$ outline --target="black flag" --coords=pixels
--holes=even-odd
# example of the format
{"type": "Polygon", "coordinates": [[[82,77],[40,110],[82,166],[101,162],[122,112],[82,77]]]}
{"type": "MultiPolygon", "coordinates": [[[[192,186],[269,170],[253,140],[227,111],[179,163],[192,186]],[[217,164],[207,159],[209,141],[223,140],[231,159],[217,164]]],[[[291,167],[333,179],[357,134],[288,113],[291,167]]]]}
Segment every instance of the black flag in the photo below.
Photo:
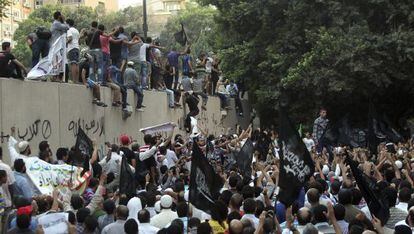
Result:
{"type": "Polygon", "coordinates": [[[214,201],[218,199],[223,183],[222,178],[217,174],[215,172],[213,168],[209,163],[207,159],[203,154],[195,141],[193,144],[193,148],[191,164],[191,170],[189,192],[189,201],[197,208],[207,213],[211,214],[211,209],[214,205],[214,201]]]}
{"type": "Polygon", "coordinates": [[[185,32],[183,24],[181,22],[181,31],[175,33],[174,36],[175,40],[180,44],[183,46],[185,46],[187,42],[187,36],[185,32]]]}
{"type": "Polygon", "coordinates": [[[236,158],[236,162],[239,169],[239,170],[243,176],[243,180],[246,182],[250,182],[252,170],[251,165],[253,157],[253,144],[249,137],[245,143],[242,147],[236,158]]]}
{"type": "Polygon", "coordinates": [[[126,157],[127,156],[123,156],[122,158],[120,174],[119,189],[120,194],[124,194],[129,198],[133,198],[136,194],[136,188],[137,188],[135,180],[135,175],[130,166],[126,157]]]}
{"type": "Polygon", "coordinates": [[[289,118],[283,107],[279,107],[280,117],[280,128],[279,139],[280,153],[279,151],[280,159],[280,178],[279,185],[281,189],[279,193],[279,200],[288,207],[296,200],[302,187],[314,173],[314,164],[309,152],[289,118]]]}
{"type": "Polygon", "coordinates": [[[376,187],[376,183],[368,177],[358,168],[358,164],[347,155],[346,159],[346,163],[350,166],[353,175],[357,183],[358,187],[361,192],[363,197],[366,202],[371,213],[372,214],[379,219],[380,219],[383,225],[386,223],[390,215],[388,204],[385,200],[381,197],[380,192],[376,187]]]}
{"type": "Polygon", "coordinates": [[[80,127],[79,126],[75,145],[76,152],[74,156],[71,160],[73,165],[81,167],[83,167],[84,170],[83,170],[82,174],[87,171],[89,170],[89,160],[93,152],[93,145],[92,141],[80,127]]]}

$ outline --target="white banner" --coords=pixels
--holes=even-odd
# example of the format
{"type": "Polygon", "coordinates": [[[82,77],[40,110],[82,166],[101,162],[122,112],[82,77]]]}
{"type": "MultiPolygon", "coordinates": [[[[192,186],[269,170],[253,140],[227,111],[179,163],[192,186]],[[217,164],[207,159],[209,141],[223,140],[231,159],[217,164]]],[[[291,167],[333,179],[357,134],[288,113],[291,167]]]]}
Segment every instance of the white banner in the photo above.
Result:
{"type": "Polygon", "coordinates": [[[51,213],[41,216],[38,220],[38,224],[41,225],[45,234],[65,234],[69,233],[68,228],[67,222],[68,220],[68,213],[51,213]]]}
{"type": "Polygon", "coordinates": [[[149,134],[151,135],[158,134],[166,132],[171,132],[176,127],[175,123],[169,122],[167,123],[166,123],[149,127],[140,129],[141,132],[145,134],[149,134]]]}
{"type": "Polygon", "coordinates": [[[31,180],[37,189],[43,194],[47,194],[51,195],[55,187],[61,190],[65,190],[72,182],[71,190],[77,190],[82,193],[85,188],[87,180],[91,174],[87,172],[81,177],[80,175],[83,169],[79,167],[72,166],[67,164],[59,165],[50,164],[36,157],[30,157],[25,160],[26,168],[26,172],[28,176],[31,180]]]}
{"type": "Polygon", "coordinates": [[[66,57],[66,34],[61,35],[53,44],[50,48],[48,56],[41,59],[29,72],[26,79],[33,80],[39,79],[44,80],[48,78],[45,76],[51,76],[58,75],[65,71],[66,57]]]}

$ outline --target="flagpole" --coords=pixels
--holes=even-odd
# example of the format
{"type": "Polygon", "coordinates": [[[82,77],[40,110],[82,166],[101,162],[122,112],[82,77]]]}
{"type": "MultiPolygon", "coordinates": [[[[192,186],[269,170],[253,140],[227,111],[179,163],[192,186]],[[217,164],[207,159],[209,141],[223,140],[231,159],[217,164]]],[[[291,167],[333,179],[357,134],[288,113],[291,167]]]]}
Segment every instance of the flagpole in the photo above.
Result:
{"type": "MultiPolygon", "coordinates": [[[[63,48],[64,52],[64,56],[61,57],[63,57],[62,59],[63,67],[62,65],[63,69],[63,75],[62,79],[65,80],[66,80],[66,69],[67,57],[67,53],[66,40],[62,40],[63,48]]],[[[63,34],[65,39],[67,38],[66,34],[67,33],[63,34]]]]}

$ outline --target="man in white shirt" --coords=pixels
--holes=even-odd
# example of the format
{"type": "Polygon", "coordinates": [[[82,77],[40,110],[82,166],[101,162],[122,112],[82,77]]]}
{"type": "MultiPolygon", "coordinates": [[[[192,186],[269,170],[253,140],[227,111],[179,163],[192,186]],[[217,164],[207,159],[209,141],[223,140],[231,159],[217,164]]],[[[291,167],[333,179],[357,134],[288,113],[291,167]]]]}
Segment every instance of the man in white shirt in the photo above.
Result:
{"type": "Polygon", "coordinates": [[[144,234],[150,234],[157,233],[159,230],[160,229],[156,227],[151,225],[150,222],[150,214],[148,210],[147,209],[143,209],[138,212],[139,230],[139,232],[137,233],[144,234]]]}
{"type": "Polygon", "coordinates": [[[66,22],[69,26],[69,28],[67,32],[67,51],[68,63],[70,64],[70,68],[72,80],[75,84],[79,82],[78,77],[79,79],[79,59],[80,55],[79,44],[79,31],[75,28],[74,27],[74,21],[71,19],[67,19],[66,22]]]}
{"type": "MultiPolygon", "coordinates": [[[[178,162],[178,159],[174,151],[170,150],[171,149],[166,149],[165,154],[166,159],[167,163],[167,165],[166,165],[168,168],[169,169],[177,164],[175,163],[178,162]]],[[[161,148],[160,149],[160,153],[162,148],[167,148],[165,146],[161,148]]]]}
{"type": "Polygon", "coordinates": [[[17,159],[21,159],[25,160],[26,159],[30,156],[31,152],[31,149],[29,143],[30,142],[24,141],[19,142],[14,138],[15,134],[15,127],[12,127],[11,130],[11,134],[9,138],[8,145],[9,152],[10,156],[10,165],[13,165],[15,160],[17,159]],[[16,144],[20,152],[17,152],[16,147],[15,149],[16,144]]]}
{"type": "Polygon", "coordinates": [[[402,188],[399,190],[398,197],[399,203],[395,206],[396,208],[401,210],[405,212],[408,212],[408,203],[411,198],[411,193],[409,189],[407,188],[402,188]]]}
{"type": "Polygon", "coordinates": [[[246,219],[250,220],[254,226],[255,229],[257,229],[259,224],[259,219],[255,216],[256,208],[256,201],[250,197],[243,202],[243,208],[245,213],[242,217],[242,221],[246,219]]]}
{"type": "Polygon", "coordinates": [[[12,199],[10,190],[15,182],[14,174],[13,173],[10,166],[6,164],[2,161],[3,159],[2,149],[0,146],[0,170],[4,170],[7,174],[7,182],[1,185],[3,192],[3,197],[5,200],[5,207],[7,208],[11,208],[12,204],[12,199]]]}
{"type": "Polygon", "coordinates": [[[168,195],[163,195],[161,198],[160,202],[161,208],[161,212],[153,217],[151,220],[150,224],[160,229],[165,227],[175,219],[179,217],[178,216],[177,213],[171,210],[171,208],[173,201],[172,197],[168,195]]]}
{"type": "Polygon", "coordinates": [[[312,149],[313,148],[315,147],[315,143],[313,139],[312,138],[312,137],[309,132],[306,132],[305,134],[305,138],[304,136],[303,141],[306,146],[306,148],[307,148],[310,153],[312,149]]]}
{"type": "Polygon", "coordinates": [[[147,77],[148,79],[148,68],[147,53],[147,49],[152,48],[156,48],[160,49],[163,47],[157,46],[152,44],[152,40],[149,36],[146,40],[146,43],[143,43],[140,48],[139,56],[140,64],[141,85],[143,88],[147,88],[148,86],[147,77]]]}

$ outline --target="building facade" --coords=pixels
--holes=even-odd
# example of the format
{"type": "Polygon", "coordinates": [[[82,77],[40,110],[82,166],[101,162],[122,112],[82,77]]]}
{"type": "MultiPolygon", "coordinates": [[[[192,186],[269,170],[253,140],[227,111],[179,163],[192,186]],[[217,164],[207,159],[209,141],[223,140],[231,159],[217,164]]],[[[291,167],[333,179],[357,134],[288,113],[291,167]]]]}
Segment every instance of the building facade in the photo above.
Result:
{"type": "Polygon", "coordinates": [[[147,0],[147,9],[149,24],[149,35],[156,37],[158,36],[170,17],[175,14],[176,14],[181,10],[185,9],[186,3],[191,0],[147,0]]]}
{"type": "Polygon", "coordinates": [[[35,0],[12,0],[10,5],[5,8],[5,15],[7,16],[0,20],[0,42],[7,41],[12,43],[13,36],[15,31],[18,27],[18,23],[28,18],[30,14],[35,8],[35,0]]]}
{"type": "Polygon", "coordinates": [[[111,12],[118,11],[118,0],[36,0],[35,4],[36,8],[40,7],[44,5],[55,4],[60,4],[64,6],[76,7],[79,6],[85,6],[90,7],[94,9],[99,6],[106,10],[104,11],[107,12],[111,12]]]}

